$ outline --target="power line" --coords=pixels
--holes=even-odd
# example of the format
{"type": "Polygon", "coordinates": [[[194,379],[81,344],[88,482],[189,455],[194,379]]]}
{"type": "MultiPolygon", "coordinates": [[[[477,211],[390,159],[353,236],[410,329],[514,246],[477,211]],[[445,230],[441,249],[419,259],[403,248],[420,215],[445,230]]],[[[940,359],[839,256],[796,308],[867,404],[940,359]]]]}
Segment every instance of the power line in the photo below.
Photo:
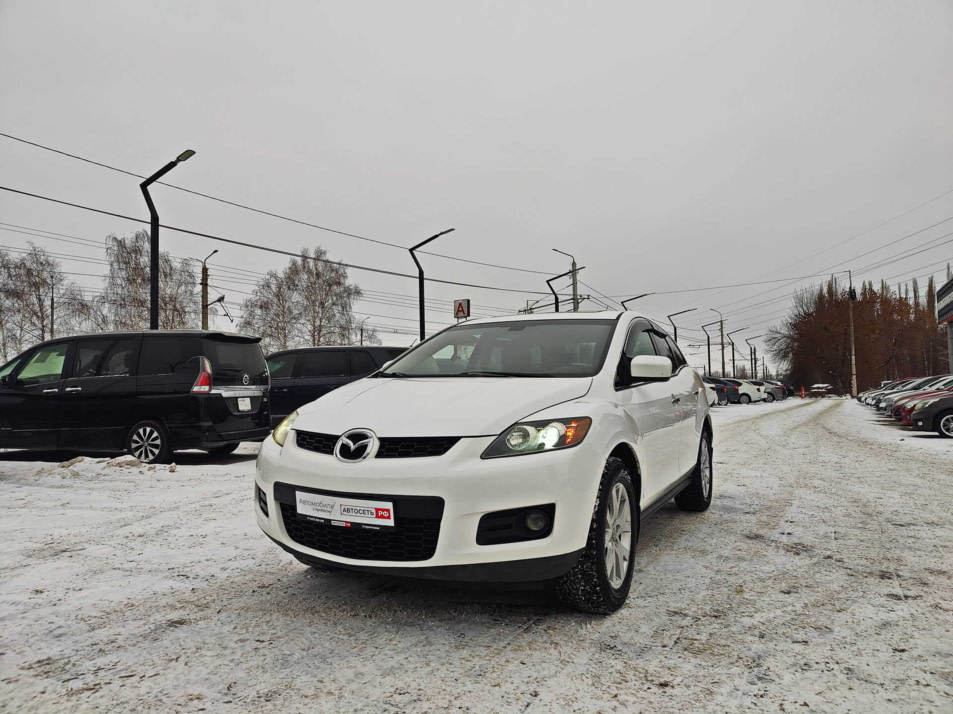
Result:
{"type": "MultiPolygon", "coordinates": [[[[234,207],[300,225],[335,234],[406,251],[408,247],[320,225],[231,201],[161,181],[155,183],[187,193],[234,207]]],[[[4,133],[0,132],[0,136],[48,151],[142,180],[146,177],[123,169],[4,133]]],[[[424,251],[419,253],[450,260],[499,269],[543,275],[548,275],[548,272],[494,264],[424,251]]]]}
{"type": "MultiPolygon", "coordinates": [[[[247,248],[298,258],[305,256],[280,249],[268,247],[163,224],[158,224],[164,229],[247,248]]],[[[0,185],[1,190],[100,214],[144,224],[150,221],[65,201],[0,185]]],[[[340,266],[345,268],[417,280],[419,276],[349,263],[341,262],[307,256],[307,259],[340,266]]],[[[433,278],[424,278],[427,282],[511,293],[545,295],[550,294],[543,291],[521,290],[492,286],[487,286],[433,278]]]]}

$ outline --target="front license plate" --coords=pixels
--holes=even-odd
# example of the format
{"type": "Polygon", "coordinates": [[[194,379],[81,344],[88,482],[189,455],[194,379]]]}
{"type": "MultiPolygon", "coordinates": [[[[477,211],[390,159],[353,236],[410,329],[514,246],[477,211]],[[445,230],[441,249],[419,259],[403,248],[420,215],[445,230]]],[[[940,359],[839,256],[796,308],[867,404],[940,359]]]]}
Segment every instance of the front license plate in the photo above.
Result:
{"type": "Polygon", "coordinates": [[[296,491],[296,508],[297,514],[342,527],[358,527],[371,529],[390,528],[394,527],[394,512],[392,503],[296,491]]]}
{"type": "Polygon", "coordinates": [[[251,397],[241,397],[237,399],[238,407],[239,411],[251,411],[251,397]]]}

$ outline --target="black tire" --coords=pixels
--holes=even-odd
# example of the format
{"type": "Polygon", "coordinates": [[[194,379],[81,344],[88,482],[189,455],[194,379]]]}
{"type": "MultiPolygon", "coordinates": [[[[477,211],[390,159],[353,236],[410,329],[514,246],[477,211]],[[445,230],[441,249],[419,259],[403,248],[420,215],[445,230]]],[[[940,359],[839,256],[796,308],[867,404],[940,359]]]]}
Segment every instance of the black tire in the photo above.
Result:
{"type": "Polygon", "coordinates": [[[676,506],[683,511],[700,512],[707,510],[711,504],[713,479],[712,456],[712,448],[710,438],[707,432],[703,432],[699,445],[697,463],[691,475],[691,482],[689,486],[675,497],[676,506]]]}
{"type": "Polygon", "coordinates": [[[717,404],[721,406],[726,406],[729,402],[727,395],[720,394],[718,397],[717,404]]]}
{"type": "Polygon", "coordinates": [[[953,438],[953,409],[939,413],[935,420],[937,433],[942,437],[949,438],[953,438]]]}
{"type": "Polygon", "coordinates": [[[231,443],[207,449],[207,453],[213,455],[222,456],[234,453],[241,444],[237,442],[235,443],[231,443]]]}
{"type": "Polygon", "coordinates": [[[765,400],[769,403],[771,403],[775,401],[775,397],[772,393],[768,392],[765,397],[765,400]]]}
{"type": "Polygon", "coordinates": [[[747,394],[741,394],[739,397],[739,402],[742,404],[749,404],[751,401],[751,397],[747,394]]]}
{"type": "Polygon", "coordinates": [[[163,425],[157,421],[145,420],[132,427],[127,435],[126,444],[127,451],[138,460],[143,463],[167,463],[171,457],[172,451],[169,436],[163,425]]]}
{"type": "Polygon", "coordinates": [[[554,583],[556,594],[565,603],[581,611],[599,614],[613,613],[624,604],[630,589],[639,530],[640,509],[637,496],[628,467],[619,458],[611,457],[606,462],[594,507],[585,549],[576,565],[554,583]],[[606,533],[610,519],[613,540],[612,553],[607,553],[606,533]],[[627,509],[630,529],[626,535],[624,522],[627,509]],[[611,572],[606,562],[611,556],[615,566],[611,572]],[[617,509],[615,518],[611,517],[610,508],[617,509]],[[627,560],[624,547],[627,539],[628,545],[627,560]],[[618,572],[624,568],[624,575],[618,572]]]}

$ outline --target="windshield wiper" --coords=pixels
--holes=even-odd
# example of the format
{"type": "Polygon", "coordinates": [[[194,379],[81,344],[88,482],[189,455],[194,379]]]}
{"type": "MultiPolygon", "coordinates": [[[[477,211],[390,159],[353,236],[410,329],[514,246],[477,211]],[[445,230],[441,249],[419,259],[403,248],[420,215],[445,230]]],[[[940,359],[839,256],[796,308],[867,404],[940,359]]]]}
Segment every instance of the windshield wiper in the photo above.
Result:
{"type": "Polygon", "coordinates": [[[506,372],[498,371],[465,371],[453,376],[488,376],[509,377],[524,378],[547,377],[555,376],[547,373],[506,372]]]}
{"type": "Polygon", "coordinates": [[[378,372],[377,375],[379,377],[386,377],[405,378],[415,376],[400,372],[378,372]]]}

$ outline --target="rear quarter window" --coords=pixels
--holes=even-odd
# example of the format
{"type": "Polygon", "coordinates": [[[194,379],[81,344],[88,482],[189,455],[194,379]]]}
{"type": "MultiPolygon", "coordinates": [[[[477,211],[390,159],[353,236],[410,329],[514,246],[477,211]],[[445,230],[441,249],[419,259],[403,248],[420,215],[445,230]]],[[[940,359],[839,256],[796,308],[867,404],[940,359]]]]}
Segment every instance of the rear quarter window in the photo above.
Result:
{"type": "Polygon", "coordinates": [[[202,351],[201,339],[194,337],[157,336],[145,335],[143,339],[142,350],[138,372],[140,376],[147,376],[171,374],[184,369],[198,369],[198,363],[188,364],[201,355],[202,351]]]}

